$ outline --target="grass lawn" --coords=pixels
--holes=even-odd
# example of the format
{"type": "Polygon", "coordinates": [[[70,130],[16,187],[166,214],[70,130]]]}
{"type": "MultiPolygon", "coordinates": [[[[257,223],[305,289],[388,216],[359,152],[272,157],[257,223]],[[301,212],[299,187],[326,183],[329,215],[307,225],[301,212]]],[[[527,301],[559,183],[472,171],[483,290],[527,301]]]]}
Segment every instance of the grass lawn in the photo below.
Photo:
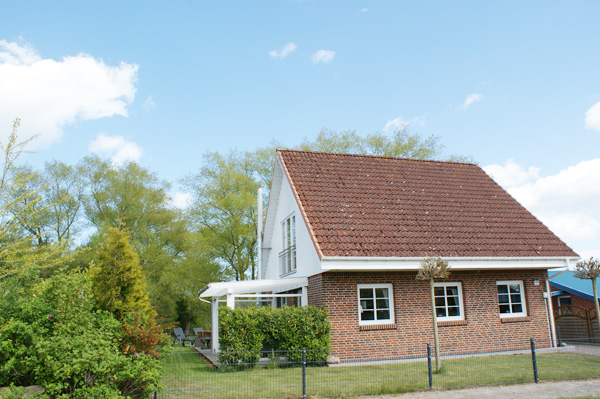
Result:
{"type": "MultiPolygon", "coordinates": [[[[158,394],[158,398],[183,398],[188,397],[217,398],[287,398],[300,397],[302,393],[302,367],[272,368],[260,367],[232,372],[212,371],[191,348],[176,348],[176,352],[163,362],[166,377],[162,380],[166,388],[158,394]]],[[[341,398],[354,396],[399,393],[428,389],[427,364],[424,360],[400,363],[363,366],[333,367],[308,367],[306,371],[307,395],[314,397],[332,397],[341,398]]],[[[433,375],[433,387],[448,389],[471,386],[533,382],[533,369],[530,355],[514,354],[463,358],[443,360],[443,367],[440,373],[433,375]]],[[[563,352],[557,353],[537,353],[539,380],[571,379],[600,377],[600,357],[563,352]]]]}

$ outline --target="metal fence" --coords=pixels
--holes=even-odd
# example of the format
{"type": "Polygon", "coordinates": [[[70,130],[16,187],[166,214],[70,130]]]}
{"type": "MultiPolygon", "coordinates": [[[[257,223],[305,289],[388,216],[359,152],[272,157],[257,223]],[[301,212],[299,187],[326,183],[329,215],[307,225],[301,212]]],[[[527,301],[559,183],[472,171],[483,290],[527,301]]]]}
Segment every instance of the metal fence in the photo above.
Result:
{"type": "Polygon", "coordinates": [[[472,386],[508,384],[565,379],[600,378],[600,344],[571,345],[550,349],[534,349],[536,344],[532,341],[523,345],[523,349],[504,352],[486,353],[454,353],[446,351],[441,357],[441,370],[436,371],[434,358],[424,346],[422,357],[363,361],[355,358],[339,364],[328,364],[322,360],[328,357],[326,353],[312,351],[262,352],[235,352],[221,358],[224,362],[217,368],[212,367],[192,348],[176,348],[176,352],[163,360],[163,389],[153,395],[156,399],[171,398],[267,398],[338,397],[400,393],[433,389],[452,389],[472,386]]]}

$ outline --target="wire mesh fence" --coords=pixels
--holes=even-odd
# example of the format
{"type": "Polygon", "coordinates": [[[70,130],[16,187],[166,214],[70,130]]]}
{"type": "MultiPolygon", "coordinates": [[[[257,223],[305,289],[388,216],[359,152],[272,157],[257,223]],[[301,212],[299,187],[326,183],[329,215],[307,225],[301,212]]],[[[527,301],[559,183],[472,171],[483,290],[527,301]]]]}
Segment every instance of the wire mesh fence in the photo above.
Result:
{"type": "Polygon", "coordinates": [[[378,360],[346,359],[341,363],[333,364],[327,363],[328,352],[309,351],[229,352],[213,358],[214,365],[193,348],[178,347],[175,352],[163,360],[163,389],[153,394],[156,399],[211,398],[225,399],[234,398],[270,398],[339,397],[401,393],[432,389],[451,389],[473,386],[507,384],[567,379],[600,378],[600,344],[579,343],[558,348],[536,350],[532,340],[523,344],[521,349],[494,353],[462,353],[446,351],[440,356],[441,368],[437,371],[434,356],[428,357],[427,347],[423,347],[423,356],[390,360],[378,360]]]}

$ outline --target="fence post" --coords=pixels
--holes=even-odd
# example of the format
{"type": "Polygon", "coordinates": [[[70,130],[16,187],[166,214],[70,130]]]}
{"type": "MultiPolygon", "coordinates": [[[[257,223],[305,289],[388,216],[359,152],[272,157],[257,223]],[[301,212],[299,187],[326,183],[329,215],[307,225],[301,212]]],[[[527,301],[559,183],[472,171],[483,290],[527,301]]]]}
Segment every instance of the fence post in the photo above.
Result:
{"type": "Polygon", "coordinates": [[[558,326],[556,326],[556,331],[557,335],[558,345],[560,347],[562,347],[562,341],[560,331],[560,327],[558,326]]]}
{"type": "Polygon", "coordinates": [[[302,350],[302,396],[303,398],[307,398],[306,393],[306,350],[304,347],[302,350]]]}
{"type": "Polygon", "coordinates": [[[532,337],[530,340],[532,359],[535,383],[539,383],[538,372],[537,363],[535,347],[535,343],[532,337]]]}
{"type": "Polygon", "coordinates": [[[431,349],[429,342],[427,345],[427,353],[428,369],[428,373],[429,389],[432,389],[433,385],[432,382],[432,368],[431,349]]]}
{"type": "Polygon", "coordinates": [[[153,398],[156,399],[157,399],[157,391],[154,391],[154,393],[153,398]]]}

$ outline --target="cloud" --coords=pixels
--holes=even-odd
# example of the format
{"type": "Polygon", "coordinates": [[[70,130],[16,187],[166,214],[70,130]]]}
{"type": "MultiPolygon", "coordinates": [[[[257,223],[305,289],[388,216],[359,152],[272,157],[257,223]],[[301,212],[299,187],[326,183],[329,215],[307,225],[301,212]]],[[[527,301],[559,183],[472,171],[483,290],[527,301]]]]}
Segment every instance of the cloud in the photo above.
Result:
{"type": "Polygon", "coordinates": [[[193,199],[193,195],[189,192],[175,192],[172,196],[170,202],[169,200],[169,205],[174,208],[182,209],[183,210],[188,208],[192,205],[193,199]]]}
{"type": "Polygon", "coordinates": [[[311,61],[312,59],[313,64],[322,63],[328,64],[334,59],[336,52],[331,50],[328,50],[320,49],[311,56],[311,61]]]}
{"type": "Polygon", "coordinates": [[[136,143],[127,141],[121,136],[115,135],[111,136],[103,134],[99,134],[95,140],[88,147],[89,151],[102,156],[111,156],[111,160],[113,167],[118,167],[128,162],[138,162],[143,154],[143,150],[136,143]]]}
{"type": "Polygon", "coordinates": [[[285,44],[282,49],[278,51],[276,50],[270,51],[269,54],[272,58],[284,59],[286,57],[297,49],[297,45],[295,43],[291,42],[286,44],[285,44]]]}
{"type": "Polygon", "coordinates": [[[153,100],[152,95],[148,96],[142,105],[142,107],[146,110],[150,110],[155,108],[156,106],[155,102],[153,100]]]}
{"type": "Polygon", "coordinates": [[[31,45],[0,40],[0,128],[0,141],[5,141],[13,121],[17,117],[21,118],[20,138],[24,139],[35,134],[41,135],[35,142],[35,146],[47,146],[63,136],[63,127],[80,121],[96,119],[117,115],[128,116],[127,107],[135,98],[138,65],[122,62],[117,66],[110,66],[88,54],[79,54],[75,56],[66,56],[59,60],[47,59],[42,58],[31,45]]]}
{"type": "Polygon", "coordinates": [[[475,103],[483,100],[484,96],[478,93],[473,93],[466,96],[466,99],[462,106],[464,108],[462,109],[466,109],[470,106],[475,103]]]}
{"type": "Polygon", "coordinates": [[[368,12],[368,8],[364,8],[360,10],[362,11],[360,12],[368,12]]]}
{"type": "Polygon", "coordinates": [[[600,131],[600,102],[595,103],[585,114],[585,124],[586,128],[595,130],[600,131]]]}
{"type": "Polygon", "coordinates": [[[579,163],[562,170],[557,174],[546,176],[540,176],[540,168],[534,167],[523,168],[512,160],[507,161],[504,165],[490,165],[483,168],[489,174],[515,198],[567,243],[571,241],[581,247],[581,255],[595,252],[596,256],[600,255],[600,191],[600,157],[579,163]],[[595,249],[583,248],[589,245],[594,245],[595,249]]]}
{"type": "Polygon", "coordinates": [[[419,117],[415,117],[410,119],[406,121],[402,117],[396,118],[387,122],[383,130],[385,134],[393,133],[397,131],[401,131],[407,128],[408,126],[417,124],[423,126],[425,125],[425,119],[424,115],[419,117]]]}

